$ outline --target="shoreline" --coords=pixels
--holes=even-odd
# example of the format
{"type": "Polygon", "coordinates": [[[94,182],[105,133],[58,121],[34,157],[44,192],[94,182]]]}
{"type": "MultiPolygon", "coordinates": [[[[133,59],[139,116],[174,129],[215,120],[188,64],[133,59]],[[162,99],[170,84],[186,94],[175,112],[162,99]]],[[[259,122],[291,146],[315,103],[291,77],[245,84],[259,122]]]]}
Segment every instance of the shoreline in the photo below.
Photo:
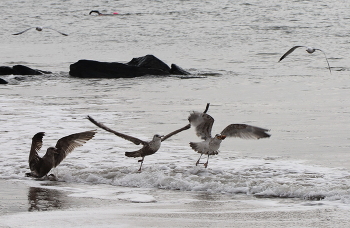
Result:
{"type": "Polygon", "coordinates": [[[226,195],[186,192],[166,190],[144,189],[136,189],[134,193],[139,191],[144,195],[151,195],[157,200],[144,203],[136,203],[122,197],[133,189],[113,186],[106,186],[105,192],[109,192],[110,196],[106,195],[99,198],[93,198],[83,194],[75,193],[70,183],[66,185],[65,190],[50,189],[51,186],[31,187],[20,181],[12,180],[0,180],[1,192],[0,202],[1,206],[0,227],[23,227],[23,223],[27,227],[44,227],[48,224],[52,227],[72,226],[81,225],[85,227],[209,227],[344,227],[350,226],[350,220],[348,216],[350,209],[347,205],[341,206],[319,201],[305,201],[289,199],[260,199],[253,197],[237,195],[226,195]]]}

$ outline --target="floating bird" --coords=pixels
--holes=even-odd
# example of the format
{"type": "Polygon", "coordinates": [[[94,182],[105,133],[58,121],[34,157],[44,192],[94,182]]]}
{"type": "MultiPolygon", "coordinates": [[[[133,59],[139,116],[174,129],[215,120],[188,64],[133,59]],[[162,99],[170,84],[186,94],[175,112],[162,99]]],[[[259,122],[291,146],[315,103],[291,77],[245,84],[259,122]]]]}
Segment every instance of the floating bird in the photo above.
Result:
{"type": "Polygon", "coordinates": [[[45,134],[44,132],[40,132],[34,135],[32,139],[32,143],[30,152],[29,157],[29,164],[31,173],[26,173],[26,175],[31,177],[40,178],[47,175],[51,169],[59,165],[65,157],[77,147],[81,146],[89,140],[94,137],[97,131],[88,131],[69,135],[58,140],[55,147],[49,147],[46,152],[46,154],[42,157],[38,156],[38,152],[41,148],[43,143],[42,140],[45,134]]]}
{"type": "Polygon", "coordinates": [[[93,14],[94,13],[95,13],[99,16],[111,16],[118,15],[118,13],[116,12],[111,13],[113,14],[108,14],[100,13],[100,12],[96,10],[91,10],[93,11],[90,11],[89,15],[93,14]]]}
{"type": "Polygon", "coordinates": [[[192,112],[188,119],[190,123],[195,129],[197,136],[205,141],[199,142],[190,142],[191,148],[201,154],[197,162],[196,161],[196,166],[198,165],[203,154],[208,155],[207,162],[203,164],[205,168],[207,168],[210,155],[217,155],[219,152],[219,148],[222,141],[227,137],[237,137],[245,139],[254,139],[267,138],[271,136],[265,132],[270,131],[259,127],[243,124],[231,124],[226,127],[220,134],[216,134],[215,137],[212,137],[211,132],[214,121],[214,118],[207,114],[206,113],[210,104],[207,104],[207,108],[203,113],[199,112],[192,112]]]}
{"type": "Polygon", "coordinates": [[[186,126],[179,129],[168,134],[168,135],[164,136],[156,134],[154,135],[152,140],[148,142],[142,140],[122,133],[117,132],[107,127],[101,123],[98,122],[91,117],[87,116],[88,119],[97,126],[103,129],[116,135],[117,136],[129,141],[137,145],[142,144],[143,146],[142,148],[136,151],[130,152],[125,152],[125,156],[130,157],[139,157],[143,158],[137,161],[141,163],[140,167],[138,171],[141,172],[141,169],[145,156],[151,155],[155,153],[159,150],[162,141],[164,141],[172,136],[190,128],[191,126],[190,124],[186,125],[186,126]]]}
{"type": "Polygon", "coordinates": [[[331,72],[331,69],[326,55],[324,51],[323,50],[310,47],[302,46],[295,46],[293,47],[284,54],[279,60],[279,62],[289,55],[290,54],[296,49],[300,47],[302,47],[306,48],[306,51],[310,54],[314,53],[316,50],[321,51],[324,55],[326,59],[328,66],[329,71],[331,72]]]}
{"type": "Polygon", "coordinates": [[[13,35],[19,35],[28,31],[29,30],[34,28],[38,31],[42,31],[44,29],[50,29],[57,32],[61,34],[61,35],[68,36],[68,34],[66,34],[52,28],[46,27],[31,27],[27,29],[18,33],[12,34],[13,35]]]}

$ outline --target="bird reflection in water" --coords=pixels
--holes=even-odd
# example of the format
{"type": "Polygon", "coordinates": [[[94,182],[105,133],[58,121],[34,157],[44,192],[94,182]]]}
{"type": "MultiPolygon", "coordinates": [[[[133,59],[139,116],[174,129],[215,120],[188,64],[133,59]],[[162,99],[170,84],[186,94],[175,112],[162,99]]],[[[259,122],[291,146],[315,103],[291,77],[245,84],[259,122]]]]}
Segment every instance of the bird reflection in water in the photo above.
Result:
{"type": "Polygon", "coordinates": [[[63,208],[62,207],[63,203],[61,199],[63,194],[56,190],[34,187],[30,187],[29,189],[28,196],[29,206],[28,211],[44,211],[63,208]]]}

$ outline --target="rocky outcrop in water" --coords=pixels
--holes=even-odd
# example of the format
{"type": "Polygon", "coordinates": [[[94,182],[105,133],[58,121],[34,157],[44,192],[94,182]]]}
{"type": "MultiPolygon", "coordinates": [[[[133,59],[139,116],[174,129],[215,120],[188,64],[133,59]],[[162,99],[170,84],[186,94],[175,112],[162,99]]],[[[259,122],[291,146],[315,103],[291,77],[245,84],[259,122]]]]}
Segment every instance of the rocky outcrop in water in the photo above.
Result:
{"type": "Polygon", "coordinates": [[[17,75],[35,75],[50,74],[51,72],[34,69],[28,67],[23,65],[16,65],[12,67],[4,66],[0,66],[0,75],[12,75],[10,74],[17,75]]]}
{"type": "Polygon", "coordinates": [[[127,78],[138,77],[148,75],[189,75],[190,73],[184,70],[180,67],[174,64],[170,67],[159,59],[152,55],[148,55],[141,57],[137,58],[133,58],[130,62],[126,63],[110,62],[102,62],[91,60],[80,60],[75,63],[70,65],[70,71],[69,73],[71,76],[83,78],[127,78]]]}
{"type": "Polygon", "coordinates": [[[0,84],[8,84],[8,82],[1,78],[0,79],[0,84]]]}

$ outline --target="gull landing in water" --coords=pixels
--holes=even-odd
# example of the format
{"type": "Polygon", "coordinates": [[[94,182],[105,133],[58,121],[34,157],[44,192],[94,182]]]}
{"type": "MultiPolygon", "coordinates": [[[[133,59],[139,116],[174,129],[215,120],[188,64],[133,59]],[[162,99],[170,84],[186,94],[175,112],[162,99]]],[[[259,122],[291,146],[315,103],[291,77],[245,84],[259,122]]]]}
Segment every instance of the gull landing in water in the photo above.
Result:
{"type": "Polygon", "coordinates": [[[49,29],[57,32],[61,34],[61,35],[68,36],[68,34],[60,32],[60,31],[47,27],[31,27],[27,29],[18,33],[12,34],[13,35],[19,35],[24,33],[31,29],[35,28],[35,30],[40,31],[42,31],[44,29],[49,29]]]}
{"type": "MultiPolygon", "coordinates": [[[[26,174],[26,176],[34,177],[39,178],[43,177],[47,175],[51,169],[59,165],[65,157],[77,147],[81,146],[89,140],[93,138],[97,131],[88,131],[69,135],[58,140],[55,147],[48,147],[46,154],[42,157],[38,156],[38,152],[41,148],[43,143],[42,140],[45,134],[44,132],[40,132],[34,135],[32,139],[32,143],[30,152],[29,157],[29,164],[31,172],[26,174]]],[[[53,177],[55,178],[53,174],[50,174],[49,177],[53,177]]]]}
{"type": "Polygon", "coordinates": [[[160,135],[156,134],[154,135],[152,140],[148,142],[142,140],[122,133],[117,132],[107,127],[101,123],[98,122],[91,117],[87,116],[88,120],[89,120],[97,126],[120,137],[133,143],[136,145],[138,145],[142,144],[143,146],[142,148],[136,151],[130,152],[125,152],[125,156],[130,157],[141,157],[141,159],[137,161],[141,163],[140,167],[138,171],[141,172],[141,169],[145,156],[151,155],[155,153],[159,150],[162,141],[164,141],[172,136],[190,128],[191,126],[190,124],[186,125],[186,126],[179,129],[170,133],[165,136],[160,135]]]}
{"type": "Polygon", "coordinates": [[[199,142],[190,142],[191,148],[201,154],[197,162],[196,161],[196,166],[198,165],[203,154],[208,155],[207,162],[203,164],[205,168],[207,168],[210,155],[217,155],[219,152],[219,148],[222,141],[227,137],[237,137],[245,139],[254,139],[267,138],[271,136],[265,132],[270,130],[262,128],[244,124],[230,124],[218,134],[212,137],[211,132],[214,121],[213,117],[207,114],[206,113],[210,104],[208,102],[206,109],[203,113],[199,112],[192,112],[188,119],[190,123],[195,129],[197,136],[205,141],[199,142]]]}
{"type": "Polygon", "coordinates": [[[314,53],[316,50],[321,51],[324,55],[326,59],[328,66],[328,68],[331,74],[331,69],[326,55],[324,51],[323,50],[311,47],[303,46],[295,46],[293,47],[284,54],[279,60],[279,62],[281,61],[290,54],[296,49],[300,47],[306,48],[306,51],[310,54],[314,53]]]}

